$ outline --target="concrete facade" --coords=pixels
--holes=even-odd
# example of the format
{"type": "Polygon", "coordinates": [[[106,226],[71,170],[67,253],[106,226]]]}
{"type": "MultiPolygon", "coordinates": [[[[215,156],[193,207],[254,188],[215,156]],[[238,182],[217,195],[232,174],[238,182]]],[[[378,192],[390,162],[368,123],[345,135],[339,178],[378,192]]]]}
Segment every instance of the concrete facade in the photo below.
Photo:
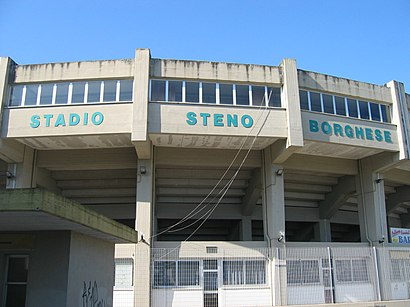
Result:
{"type": "MultiPolygon", "coordinates": [[[[107,226],[112,220],[137,230],[138,236],[123,230],[121,238],[138,244],[117,245],[114,299],[116,306],[179,306],[185,301],[194,306],[236,306],[254,295],[258,306],[274,305],[379,301],[410,298],[410,282],[395,285],[393,266],[401,264],[406,273],[405,256],[398,256],[390,237],[390,227],[408,229],[410,221],[410,99],[402,83],[394,81],[378,85],[301,70],[293,59],[285,59],[277,66],[271,66],[160,59],[152,58],[149,49],[137,49],[134,59],[106,61],[28,65],[18,65],[9,58],[0,58],[1,128],[0,151],[0,182],[2,189],[39,188],[51,192],[68,201],[74,201],[88,210],[85,219],[100,235],[108,227],[110,237],[120,228],[107,226]],[[309,260],[311,276],[298,280],[295,268],[307,265],[309,260]],[[194,261],[189,268],[198,279],[185,279],[181,273],[186,261],[194,261]],[[359,276],[345,268],[366,263],[365,273],[359,276]],[[260,264],[267,265],[256,278],[246,267],[251,264],[257,272],[260,264]],[[207,290],[205,278],[212,278],[217,289],[207,290]],[[348,276],[360,284],[355,289],[348,285],[348,276]],[[233,273],[233,260],[243,266],[233,273]],[[214,260],[215,268],[206,268],[209,259],[214,260]],[[164,280],[166,274],[175,274],[175,280],[164,280]],[[104,217],[92,218],[94,211],[104,217]],[[241,293],[234,286],[240,284],[241,293]],[[379,272],[387,273],[381,279],[379,272]]],[[[98,281],[103,271],[110,277],[114,274],[110,260],[114,252],[103,236],[90,236],[77,230],[63,232],[71,249],[55,249],[67,259],[68,267],[62,267],[69,281],[64,287],[68,306],[79,304],[74,285],[93,285],[97,280],[99,299],[113,301],[112,284],[98,281]],[[91,270],[78,272],[84,262],[91,270]],[[96,254],[104,255],[97,261],[92,260],[96,254]],[[84,259],[84,248],[91,250],[84,259]]],[[[27,289],[28,306],[38,298],[27,289]]],[[[25,219],[36,218],[32,211],[25,219]]]]}

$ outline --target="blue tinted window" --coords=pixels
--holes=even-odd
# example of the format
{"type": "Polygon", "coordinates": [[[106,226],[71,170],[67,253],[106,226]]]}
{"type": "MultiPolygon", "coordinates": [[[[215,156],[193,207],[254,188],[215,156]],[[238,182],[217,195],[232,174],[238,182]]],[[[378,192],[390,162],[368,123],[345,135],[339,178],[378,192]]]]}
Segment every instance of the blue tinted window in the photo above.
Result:
{"type": "Polygon", "coordinates": [[[311,92],[310,93],[311,110],[313,111],[322,112],[321,102],[320,95],[319,93],[311,92]]]}
{"type": "Polygon", "coordinates": [[[166,85],[166,81],[158,80],[151,80],[151,100],[154,101],[165,101],[165,95],[166,85]]]}
{"type": "Polygon", "coordinates": [[[370,119],[369,109],[368,106],[368,102],[363,101],[359,101],[360,114],[360,118],[363,119],[370,119]]]}
{"type": "MultiPolygon", "coordinates": [[[[133,80],[120,80],[120,91],[119,100],[122,101],[130,101],[132,100],[133,88],[133,80]]],[[[165,85],[164,87],[164,93],[165,91],[165,85]]]]}
{"type": "Polygon", "coordinates": [[[324,111],[325,113],[334,114],[333,97],[331,95],[323,94],[322,93],[323,101],[324,111]]]}
{"type": "Polygon", "coordinates": [[[233,85],[231,84],[219,84],[220,99],[220,103],[223,104],[233,104],[233,85]]]}
{"type": "Polygon", "coordinates": [[[275,88],[269,87],[267,88],[268,92],[268,105],[271,107],[281,107],[281,89],[279,88],[275,88]]]}
{"type": "Polygon", "coordinates": [[[388,112],[388,107],[385,105],[380,105],[381,113],[382,117],[382,121],[385,122],[390,122],[390,118],[388,112]]]}
{"type": "Polygon", "coordinates": [[[199,102],[199,83],[197,82],[185,82],[185,91],[186,95],[185,100],[187,102],[199,102]]]}
{"type": "Polygon", "coordinates": [[[336,114],[346,116],[346,109],[345,102],[345,98],[337,96],[335,96],[336,114]]]}
{"type": "Polygon", "coordinates": [[[308,92],[306,91],[301,90],[299,91],[300,101],[300,105],[301,109],[305,110],[309,110],[308,96],[308,92]]]}
{"type": "Polygon", "coordinates": [[[52,104],[53,89],[54,85],[52,84],[42,84],[41,86],[40,105],[47,105],[52,104]]]}
{"type": "Polygon", "coordinates": [[[82,103],[84,102],[85,88],[85,82],[75,82],[73,83],[72,84],[72,103],[82,103]]]}
{"type": "Polygon", "coordinates": [[[216,102],[216,84],[214,83],[202,83],[202,102],[205,103],[211,103],[215,104],[216,102]]]}
{"type": "Polygon", "coordinates": [[[68,100],[69,83],[59,83],[61,84],[57,84],[57,87],[55,104],[67,104],[68,100]]]}
{"type": "Polygon", "coordinates": [[[182,102],[182,81],[169,81],[168,84],[168,101],[173,101],[182,102]]]}
{"type": "Polygon", "coordinates": [[[24,86],[22,85],[17,85],[12,87],[11,95],[10,106],[21,106],[22,94],[24,86]]]}
{"type": "Polygon", "coordinates": [[[263,86],[252,86],[252,105],[257,106],[264,106],[265,104],[265,87],[263,86]]]}
{"type": "Polygon", "coordinates": [[[353,117],[358,118],[358,112],[357,105],[357,101],[353,99],[349,99],[348,97],[347,101],[348,107],[348,113],[350,117],[353,117]]]}
{"type": "Polygon", "coordinates": [[[249,105],[249,86],[247,85],[236,85],[236,104],[239,105],[249,105]]]}
{"type": "Polygon", "coordinates": [[[379,104],[371,103],[370,102],[371,119],[377,121],[381,121],[381,118],[379,104]]]}
{"type": "Polygon", "coordinates": [[[100,96],[101,82],[99,81],[91,81],[93,82],[88,82],[88,94],[87,101],[90,102],[100,102],[100,96]]]}
{"type": "Polygon", "coordinates": [[[37,100],[38,86],[39,85],[26,85],[26,92],[25,101],[24,105],[29,106],[36,105],[37,100]]]}
{"type": "Polygon", "coordinates": [[[112,102],[116,101],[116,95],[117,81],[113,80],[114,81],[109,80],[111,81],[104,81],[104,86],[103,101],[106,102],[112,102]]]}

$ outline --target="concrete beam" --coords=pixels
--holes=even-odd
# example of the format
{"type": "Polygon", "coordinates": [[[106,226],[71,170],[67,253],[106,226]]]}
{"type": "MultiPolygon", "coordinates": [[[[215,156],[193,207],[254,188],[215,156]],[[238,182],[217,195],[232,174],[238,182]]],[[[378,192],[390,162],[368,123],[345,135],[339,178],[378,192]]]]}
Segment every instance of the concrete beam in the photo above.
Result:
{"type": "Polygon", "coordinates": [[[356,192],[355,179],[353,176],[344,176],[340,178],[338,185],[332,187],[332,192],[326,194],[325,200],[321,201],[319,205],[320,218],[326,220],[330,219],[346,201],[348,198],[356,192]]]}
{"type": "Polygon", "coordinates": [[[292,146],[290,147],[287,146],[287,140],[285,139],[279,139],[279,140],[272,144],[271,147],[271,153],[272,163],[277,164],[283,164],[291,155],[297,151],[299,147],[292,146]]]}
{"type": "Polygon", "coordinates": [[[296,170],[300,171],[317,172],[333,174],[344,175],[354,175],[358,173],[358,167],[356,161],[354,160],[335,158],[314,156],[299,154],[295,153],[288,159],[284,162],[283,167],[286,169],[296,170]]]}
{"type": "Polygon", "coordinates": [[[390,213],[396,209],[401,203],[405,202],[410,201],[410,186],[402,186],[404,187],[399,187],[397,188],[395,193],[391,194],[387,197],[386,204],[387,213],[390,213]]]}
{"type": "Polygon", "coordinates": [[[408,171],[403,170],[399,169],[395,168],[397,169],[392,169],[388,171],[383,174],[384,179],[387,180],[406,185],[410,185],[410,172],[408,171]]]}
{"type": "Polygon", "coordinates": [[[113,148],[111,149],[94,149],[72,150],[67,150],[63,152],[57,150],[39,151],[37,158],[37,166],[52,170],[83,170],[118,169],[136,169],[137,163],[137,158],[133,149],[131,148],[113,148]]]}
{"type": "Polygon", "coordinates": [[[260,168],[256,168],[252,173],[252,177],[249,182],[248,188],[247,188],[245,196],[243,198],[243,204],[242,213],[245,217],[246,216],[252,215],[252,213],[260,197],[263,190],[262,181],[261,169],[260,168]]]}
{"type": "MultiPolygon", "coordinates": [[[[166,148],[156,147],[155,156],[156,167],[162,168],[167,167],[179,167],[183,168],[199,166],[202,168],[211,167],[220,167],[226,169],[231,163],[237,153],[237,150],[199,149],[166,148]]],[[[247,167],[252,168],[261,167],[261,155],[260,151],[251,151],[243,165],[243,167],[247,167]]],[[[246,154],[244,150],[236,159],[236,160],[232,167],[234,169],[240,165],[246,154]]]]}

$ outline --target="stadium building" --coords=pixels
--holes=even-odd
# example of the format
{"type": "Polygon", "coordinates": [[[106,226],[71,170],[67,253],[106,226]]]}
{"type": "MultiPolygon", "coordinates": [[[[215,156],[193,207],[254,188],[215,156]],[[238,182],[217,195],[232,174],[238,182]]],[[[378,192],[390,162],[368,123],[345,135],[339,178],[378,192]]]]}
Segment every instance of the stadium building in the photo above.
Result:
{"type": "Polygon", "coordinates": [[[294,59],[285,59],[277,66],[269,66],[151,58],[149,49],[137,49],[134,59],[19,65],[9,58],[0,59],[1,134],[0,145],[0,306],[154,306],[158,307],[179,306],[217,307],[240,306],[274,306],[352,303],[346,306],[409,306],[410,300],[410,99],[401,82],[393,81],[378,85],[298,69],[294,59]]]}

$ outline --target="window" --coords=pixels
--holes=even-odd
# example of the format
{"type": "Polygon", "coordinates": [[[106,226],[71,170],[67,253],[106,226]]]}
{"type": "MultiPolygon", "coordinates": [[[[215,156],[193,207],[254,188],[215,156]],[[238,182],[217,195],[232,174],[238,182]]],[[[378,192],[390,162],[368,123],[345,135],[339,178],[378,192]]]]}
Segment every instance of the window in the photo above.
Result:
{"type": "Polygon", "coordinates": [[[252,105],[255,106],[264,106],[266,105],[265,94],[265,87],[263,86],[252,86],[252,105]]]}
{"type": "Polygon", "coordinates": [[[387,106],[385,105],[380,105],[381,113],[382,117],[382,121],[385,122],[390,122],[390,118],[388,113],[387,110],[387,106]]]}
{"type": "Polygon", "coordinates": [[[358,118],[359,116],[358,117],[357,101],[353,99],[349,99],[349,98],[347,99],[348,111],[349,117],[353,117],[358,118]]]}
{"type": "Polygon", "coordinates": [[[369,281],[369,276],[368,272],[367,259],[349,259],[347,260],[335,260],[336,278],[336,282],[365,282],[369,281]]]}
{"type": "Polygon", "coordinates": [[[307,284],[320,283],[319,266],[319,260],[287,260],[287,280],[288,284],[307,284]]]}
{"type": "Polygon", "coordinates": [[[131,258],[116,258],[115,261],[115,287],[124,288],[128,288],[133,286],[133,259],[131,258]]]}
{"type": "Polygon", "coordinates": [[[275,88],[269,87],[267,88],[268,94],[268,100],[269,98],[268,105],[271,107],[281,107],[281,89],[279,88],[275,88]]]}
{"type": "Polygon", "coordinates": [[[107,80],[109,81],[104,81],[104,86],[103,101],[106,102],[114,102],[116,101],[116,97],[117,81],[113,80],[107,80]]]}
{"type": "Polygon", "coordinates": [[[178,266],[177,270],[178,272],[178,285],[181,286],[192,286],[199,285],[199,261],[179,261],[177,262],[178,266]]]}
{"type": "Polygon", "coordinates": [[[223,104],[233,104],[233,85],[231,84],[219,84],[220,99],[220,103],[223,104]]]}
{"type": "Polygon", "coordinates": [[[182,81],[169,81],[168,84],[168,101],[181,102],[182,102],[182,81]]]}
{"type": "Polygon", "coordinates": [[[85,86],[85,82],[76,82],[72,83],[72,98],[71,103],[82,103],[84,102],[85,86]]]}
{"type": "Polygon", "coordinates": [[[23,103],[27,106],[31,106],[36,105],[37,100],[38,88],[40,86],[36,85],[26,85],[26,90],[25,103],[23,103]]]}
{"type": "Polygon", "coordinates": [[[381,121],[381,118],[379,104],[371,103],[370,102],[370,107],[371,119],[377,121],[381,121]]]}
{"type": "Polygon", "coordinates": [[[84,81],[69,83],[69,82],[36,84],[16,85],[12,87],[9,104],[11,106],[37,106],[37,101],[39,106],[50,105],[61,105],[69,103],[69,98],[71,95],[70,103],[76,104],[85,102],[92,103],[126,101],[131,101],[133,92],[133,80],[99,80],[97,81],[84,81]],[[102,87],[103,91],[101,92],[102,87]]]}
{"type": "Polygon", "coordinates": [[[249,86],[247,85],[237,85],[235,86],[236,92],[236,104],[239,105],[249,105],[249,86]]]}
{"type": "Polygon", "coordinates": [[[210,103],[215,104],[216,102],[216,84],[214,83],[202,83],[202,102],[205,103],[210,103]]]}
{"type": "Polygon", "coordinates": [[[88,82],[88,89],[87,102],[91,103],[96,102],[100,102],[100,96],[101,86],[101,82],[99,81],[90,81],[92,82],[88,82]]]}
{"type": "Polygon", "coordinates": [[[323,100],[324,112],[327,113],[332,114],[336,113],[334,111],[333,99],[333,96],[325,94],[322,94],[323,100]]]}
{"type": "Polygon", "coordinates": [[[391,274],[390,276],[392,281],[401,281],[403,280],[402,273],[403,269],[401,264],[401,260],[399,259],[391,259],[391,274]]]}
{"type": "Polygon", "coordinates": [[[27,281],[28,269],[28,256],[13,256],[8,257],[7,269],[6,290],[6,306],[25,306],[26,296],[27,281]]]}
{"type": "Polygon", "coordinates": [[[186,82],[185,85],[185,90],[186,94],[185,101],[188,102],[199,102],[199,83],[197,82],[186,82]]]}
{"type": "Polygon", "coordinates": [[[320,93],[310,92],[310,96],[311,110],[314,111],[318,112],[322,112],[322,108],[321,103],[320,93]]]}
{"type": "Polygon", "coordinates": [[[266,265],[265,260],[231,260],[223,262],[223,285],[249,285],[266,284],[266,265]]]}
{"type": "Polygon", "coordinates": [[[22,85],[12,86],[11,93],[10,106],[20,106],[22,99],[23,90],[24,86],[22,85]]]}
{"type": "Polygon", "coordinates": [[[195,286],[199,285],[199,261],[187,260],[182,260],[178,261],[154,261],[154,278],[153,282],[154,286],[158,287],[195,286]]]}
{"type": "Polygon", "coordinates": [[[69,83],[60,83],[62,84],[57,84],[55,105],[56,104],[67,104],[68,100],[69,83]]]}
{"type": "Polygon", "coordinates": [[[360,118],[363,119],[370,119],[369,110],[368,102],[364,101],[359,101],[360,118]]]}
{"type": "Polygon", "coordinates": [[[132,101],[133,85],[133,80],[120,80],[120,87],[119,100],[122,101],[132,101]]]}
{"type": "Polygon", "coordinates": [[[308,93],[309,92],[301,90],[299,91],[300,101],[300,105],[302,110],[309,110],[308,93]]]}
{"type": "Polygon", "coordinates": [[[165,95],[166,85],[166,81],[158,80],[151,80],[151,100],[154,101],[165,101],[165,95]]]}
{"type": "Polygon", "coordinates": [[[344,97],[334,96],[335,99],[336,113],[338,115],[346,116],[346,110],[345,99],[344,97]]]}
{"type": "Polygon", "coordinates": [[[54,85],[52,84],[42,84],[41,86],[40,105],[48,105],[52,104],[53,92],[54,85]]]}

